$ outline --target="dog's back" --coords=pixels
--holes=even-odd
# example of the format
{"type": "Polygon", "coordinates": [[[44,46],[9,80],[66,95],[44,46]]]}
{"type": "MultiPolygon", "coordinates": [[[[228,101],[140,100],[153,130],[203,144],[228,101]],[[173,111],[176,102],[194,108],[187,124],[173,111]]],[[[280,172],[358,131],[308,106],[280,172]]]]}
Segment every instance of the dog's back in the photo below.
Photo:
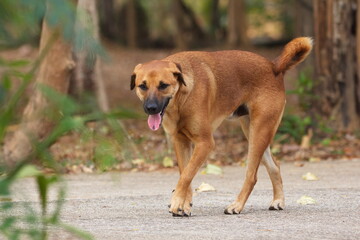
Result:
{"type": "Polygon", "coordinates": [[[305,37],[295,39],[286,45],[283,51],[279,57],[273,61],[271,61],[257,54],[251,52],[236,50],[230,50],[210,52],[196,51],[189,51],[177,53],[166,58],[165,60],[176,62],[181,65],[183,75],[189,86],[188,91],[198,96],[206,96],[210,95],[210,105],[214,108],[218,103],[227,102],[227,106],[218,105],[219,111],[229,114],[233,113],[237,108],[250,99],[254,99],[261,92],[265,91],[271,94],[284,94],[284,87],[283,76],[286,70],[299,63],[307,56],[311,49],[312,43],[312,39],[305,37]]]}

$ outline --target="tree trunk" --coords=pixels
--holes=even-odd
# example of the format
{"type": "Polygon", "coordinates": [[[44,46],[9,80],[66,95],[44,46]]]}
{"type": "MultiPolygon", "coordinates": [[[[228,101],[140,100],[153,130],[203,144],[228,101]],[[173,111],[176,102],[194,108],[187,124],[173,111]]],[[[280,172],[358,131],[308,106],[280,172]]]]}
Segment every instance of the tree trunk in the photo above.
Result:
{"type": "Polygon", "coordinates": [[[218,33],[220,26],[220,19],[219,4],[219,0],[214,0],[210,3],[212,4],[211,7],[210,25],[210,31],[212,36],[215,40],[219,40],[220,34],[218,33]]]}
{"type": "MultiPolygon", "coordinates": [[[[295,36],[303,36],[314,37],[314,13],[313,0],[298,0],[294,2],[294,6],[293,4],[295,15],[295,36]]],[[[313,71],[310,72],[309,70],[312,70],[315,63],[315,55],[312,51],[305,62],[304,62],[298,67],[299,71],[305,70],[306,73],[311,75],[312,79],[316,78],[315,72],[313,71]]]]}
{"type": "Polygon", "coordinates": [[[116,23],[117,21],[114,3],[114,0],[102,0],[98,1],[100,20],[100,29],[103,36],[109,39],[114,40],[118,40],[119,36],[117,25],[116,23]]]}
{"type": "Polygon", "coordinates": [[[179,49],[187,49],[193,42],[204,40],[205,35],[201,27],[200,27],[192,10],[186,6],[182,0],[173,0],[173,7],[174,17],[176,27],[175,40],[176,47],[179,49]]]}
{"type": "MultiPolygon", "coordinates": [[[[53,127],[53,123],[44,113],[44,112],[50,104],[39,89],[35,87],[34,93],[30,99],[28,104],[24,110],[23,115],[19,129],[11,136],[8,134],[5,139],[4,150],[4,155],[5,163],[10,166],[23,159],[33,150],[32,142],[35,140],[40,140],[44,138],[53,127]]],[[[67,93],[71,71],[74,67],[74,63],[71,54],[71,44],[63,39],[59,28],[51,27],[50,28],[44,19],[42,30],[40,44],[40,54],[45,51],[46,56],[44,58],[40,66],[35,85],[45,85],[50,87],[61,93],[67,93]]]]}
{"type": "Polygon", "coordinates": [[[178,49],[187,49],[188,47],[188,43],[187,43],[185,31],[186,31],[186,27],[183,20],[182,4],[181,0],[175,0],[173,3],[174,14],[176,26],[175,40],[175,44],[178,49]]]}
{"type": "Polygon", "coordinates": [[[359,42],[359,30],[356,37],[356,29],[359,29],[359,21],[357,21],[357,15],[359,15],[359,10],[358,0],[314,0],[315,36],[315,46],[317,75],[316,92],[319,97],[317,108],[322,115],[332,120],[333,126],[341,130],[351,131],[360,128],[360,94],[359,87],[360,83],[359,72],[359,48],[357,55],[356,50],[356,43],[359,42]]]}
{"type": "MultiPolygon", "coordinates": [[[[96,96],[100,109],[105,112],[109,112],[109,105],[102,76],[101,59],[96,54],[93,49],[86,49],[88,48],[75,52],[76,64],[75,73],[72,79],[70,89],[72,93],[79,97],[86,91],[90,92],[95,91],[96,96]]],[[[79,0],[77,10],[76,28],[81,27],[89,30],[91,37],[98,42],[100,42],[99,35],[99,22],[96,4],[96,0],[79,0]]]]}
{"type": "Polygon", "coordinates": [[[228,44],[232,47],[244,46],[248,45],[247,31],[247,27],[245,3],[244,0],[229,0],[228,11],[228,44]]]}
{"type": "Polygon", "coordinates": [[[127,45],[132,48],[136,48],[137,46],[137,16],[136,5],[135,1],[137,0],[128,0],[127,5],[126,17],[127,19],[126,20],[127,28],[126,26],[127,34],[127,45]]]}
{"type": "Polygon", "coordinates": [[[295,34],[298,36],[314,36],[314,15],[313,0],[297,0],[294,5],[295,11],[294,11],[296,16],[295,19],[295,34]]]}

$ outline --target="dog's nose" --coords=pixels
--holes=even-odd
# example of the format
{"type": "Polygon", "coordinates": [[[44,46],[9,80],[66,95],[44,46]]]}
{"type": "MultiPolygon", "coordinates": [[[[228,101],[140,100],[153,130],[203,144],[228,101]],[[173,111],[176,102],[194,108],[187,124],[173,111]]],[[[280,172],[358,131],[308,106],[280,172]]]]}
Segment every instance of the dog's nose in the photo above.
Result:
{"type": "Polygon", "coordinates": [[[157,112],[158,107],[157,104],[152,102],[153,103],[150,103],[146,104],[145,108],[147,113],[150,114],[156,114],[157,112]]]}

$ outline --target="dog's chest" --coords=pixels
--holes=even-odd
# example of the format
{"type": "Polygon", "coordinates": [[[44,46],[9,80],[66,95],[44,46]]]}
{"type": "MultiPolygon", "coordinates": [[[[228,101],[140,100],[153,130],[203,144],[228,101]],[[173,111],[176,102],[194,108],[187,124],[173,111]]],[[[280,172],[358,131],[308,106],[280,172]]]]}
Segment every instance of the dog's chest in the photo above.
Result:
{"type": "Polygon", "coordinates": [[[171,135],[176,133],[178,128],[177,125],[177,123],[179,119],[178,114],[173,114],[166,112],[164,115],[162,125],[165,131],[166,132],[171,135]]]}

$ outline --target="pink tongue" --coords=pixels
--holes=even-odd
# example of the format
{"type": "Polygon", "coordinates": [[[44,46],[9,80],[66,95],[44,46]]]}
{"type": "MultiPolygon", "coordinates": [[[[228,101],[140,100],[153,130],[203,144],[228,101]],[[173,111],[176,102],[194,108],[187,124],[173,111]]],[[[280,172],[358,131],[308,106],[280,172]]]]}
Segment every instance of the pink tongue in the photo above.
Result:
{"type": "Polygon", "coordinates": [[[162,118],[160,114],[161,113],[157,113],[159,114],[149,115],[148,120],[148,125],[151,130],[155,131],[159,129],[161,122],[161,118],[162,118]]]}

